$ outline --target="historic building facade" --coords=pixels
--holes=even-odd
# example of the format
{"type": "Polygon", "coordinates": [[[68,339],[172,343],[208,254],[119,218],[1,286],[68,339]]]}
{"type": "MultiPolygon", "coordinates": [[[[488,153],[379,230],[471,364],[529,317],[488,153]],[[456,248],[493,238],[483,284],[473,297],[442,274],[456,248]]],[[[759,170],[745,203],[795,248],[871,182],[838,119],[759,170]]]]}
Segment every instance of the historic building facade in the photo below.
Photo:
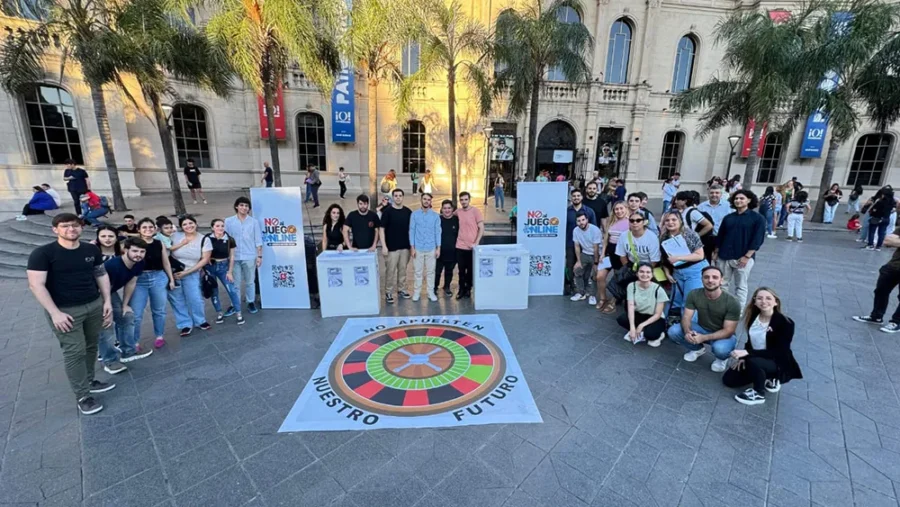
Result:
{"type": "MultiPolygon", "coordinates": [[[[732,152],[728,136],[745,134],[744,124],[720,130],[702,139],[696,137],[697,115],[679,116],[671,111],[673,93],[707,81],[720,70],[721,49],[712,44],[715,24],[735,9],[792,9],[789,2],[710,0],[599,0],[586,2],[583,17],[572,11],[564,13],[566,22],[583,22],[594,35],[592,83],[578,87],[558,80],[557,70],[549,69],[540,104],[536,155],[539,168],[579,175],[599,170],[625,177],[629,187],[658,196],[663,178],[678,170],[688,188],[697,188],[713,175],[725,175],[732,152]]],[[[286,138],[278,144],[284,185],[302,185],[306,165],[315,164],[321,168],[325,187],[335,187],[339,166],[351,176],[351,189],[366,188],[368,155],[368,100],[377,100],[377,152],[379,177],[394,168],[403,187],[410,188],[408,172],[430,170],[437,178],[438,192],[449,191],[446,84],[432,83],[416,91],[413,112],[409,118],[396,118],[389,85],[379,86],[376,99],[368,96],[364,78],[355,79],[355,143],[333,142],[331,97],[323,95],[296,69],[287,77],[282,94],[286,138]]],[[[84,163],[99,191],[109,189],[90,93],[72,62],[62,80],[58,74],[59,64],[51,59],[46,64],[46,80],[21,97],[0,92],[0,108],[8,119],[0,124],[0,166],[5,184],[0,190],[0,209],[15,209],[30,192],[30,186],[44,182],[63,187],[61,162],[68,157],[84,163]]],[[[170,127],[174,135],[179,163],[190,157],[202,168],[204,188],[229,189],[259,185],[263,162],[269,159],[268,144],[262,137],[257,96],[240,87],[226,101],[210,93],[174,83],[180,97],[171,101],[170,127]]],[[[507,118],[501,101],[490,118],[479,117],[464,87],[459,85],[457,110],[460,188],[481,195],[485,187],[485,167],[504,173],[508,182],[524,173],[528,118],[507,118]]],[[[166,190],[169,186],[156,127],[145,115],[146,105],[136,109],[115,86],[105,90],[116,158],[125,195],[166,190]]],[[[895,158],[896,129],[881,134],[868,124],[838,152],[834,181],[846,187],[859,182],[868,187],[900,182],[895,158]]],[[[816,192],[825,158],[799,158],[805,130],[789,137],[768,131],[754,188],[797,177],[816,192]]],[[[467,0],[464,7],[482,23],[489,24],[507,4],[498,0],[467,0]]],[[[414,72],[418,66],[418,49],[409,46],[402,54],[403,71],[414,72]]],[[[0,17],[4,29],[0,37],[12,35],[28,22],[18,17],[0,17]]],[[[739,142],[729,174],[743,173],[745,159],[739,142]]]]}

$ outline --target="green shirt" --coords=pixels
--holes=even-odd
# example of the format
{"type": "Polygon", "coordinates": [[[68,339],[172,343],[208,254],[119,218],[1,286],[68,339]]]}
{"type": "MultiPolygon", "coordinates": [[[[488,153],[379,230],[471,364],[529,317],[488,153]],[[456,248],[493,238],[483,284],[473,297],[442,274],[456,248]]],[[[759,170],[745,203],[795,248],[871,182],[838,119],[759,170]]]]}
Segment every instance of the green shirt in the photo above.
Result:
{"type": "Polygon", "coordinates": [[[716,300],[709,299],[705,294],[705,289],[701,288],[692,291],[688,293],[685,303],[685,308],[693,310],[697,312],[697,322],[704,329],[710,333],[714,333],[723,329],[726,320],[733,321],[739,321],[741,311],[738,299],[723,290],[721,294],[716,300]]]}
{"type": "Polygon", "coordinates": [[[632,282],[628,287],[626,292],[628,302],[635,302],[635,312],[647,315],[651,315],[655,314],[657,304],[669,301],[667,294],[658,284],[651,282],[648,288],[644,289],[639,286],[638,282],[632,282]]]}

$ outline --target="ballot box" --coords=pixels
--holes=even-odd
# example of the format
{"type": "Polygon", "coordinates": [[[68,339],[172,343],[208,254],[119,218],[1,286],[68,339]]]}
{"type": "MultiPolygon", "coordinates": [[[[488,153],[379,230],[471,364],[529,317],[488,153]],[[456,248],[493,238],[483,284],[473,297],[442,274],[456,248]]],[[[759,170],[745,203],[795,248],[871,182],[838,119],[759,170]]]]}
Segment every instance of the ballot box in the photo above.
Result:
{"type": "Polygon", "coordinates": [[[481,245],[475,247],[473,272],[474,292],[474,302],[476,310],[528,309],[529,269],[529,252],[520,244],[511,245],[481,245]]]}
{"type": "Polygon", "coordinates": [[[373,252],[361,251],[355,252],[344,250],[343,252],[331,251],[322,252],[317,258],[317,271],[322,317],[369,315],[377,315],[380,311],[380,302],[377,255],[373,252]]]}

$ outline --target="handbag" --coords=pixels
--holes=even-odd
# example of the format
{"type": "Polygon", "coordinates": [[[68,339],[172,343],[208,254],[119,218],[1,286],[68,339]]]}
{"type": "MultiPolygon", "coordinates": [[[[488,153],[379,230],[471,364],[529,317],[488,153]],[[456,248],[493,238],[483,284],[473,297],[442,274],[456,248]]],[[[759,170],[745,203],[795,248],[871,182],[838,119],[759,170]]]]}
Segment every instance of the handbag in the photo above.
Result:
{"type": "MultiPolygon", "coordinates": [[[[636,272],[639,262],[639,256],[630,230],[627,234],[627,239],[631,253],[635,261],[632,265],[631,271],[636,272]]],[[[653,275],[654,281],[661,282],[667,282],[668,278],[666,277],[665,272],[661,267],[653,267],[653,275]]]]}
{"type": "Polygon", "coordinates": [[[209,299],[215,295],[218,289],[218,283],[215,277],[208,270],[204,269],[203,274],[201,278],[201,288],[204,299],[209,299]]]}

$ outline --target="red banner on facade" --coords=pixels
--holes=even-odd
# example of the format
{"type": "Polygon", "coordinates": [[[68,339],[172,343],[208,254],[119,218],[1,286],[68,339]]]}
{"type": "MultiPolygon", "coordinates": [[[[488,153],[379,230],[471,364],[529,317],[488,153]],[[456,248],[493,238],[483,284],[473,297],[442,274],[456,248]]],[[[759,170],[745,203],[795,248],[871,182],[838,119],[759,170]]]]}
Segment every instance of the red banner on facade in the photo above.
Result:
{"type": "MultiPolygon", "coordinates": [[[[276,140],[286,140],[286,132],[283,102],[282,87],[278,86],[276,91],[274,117],[276,140]]],[[[258,107],[261,138],[268,139],[269,135],[268,124],[264,96],[258,96],[258,107]]]]}
{"type": "Polygon", "coordinates": [[[769,18],[776,24],[777,24],[789,21],[791,17],[791,11],[779,8],[768,11],[769,18]]]}
{"type": "MultiPolygon", "coordinates": [[[[749,157],[755,129],[755,120],[749,119],[747,124],[743,140],[741,156],[743,158],[749,157]]],[[[762,129],[757,153],[758,157],[762,157],[764,149],[767,126],[767,123],[763,123],[762,129]]]]}

